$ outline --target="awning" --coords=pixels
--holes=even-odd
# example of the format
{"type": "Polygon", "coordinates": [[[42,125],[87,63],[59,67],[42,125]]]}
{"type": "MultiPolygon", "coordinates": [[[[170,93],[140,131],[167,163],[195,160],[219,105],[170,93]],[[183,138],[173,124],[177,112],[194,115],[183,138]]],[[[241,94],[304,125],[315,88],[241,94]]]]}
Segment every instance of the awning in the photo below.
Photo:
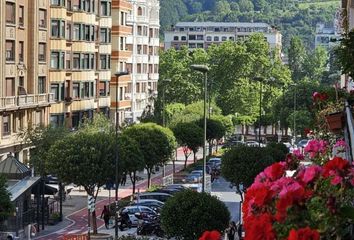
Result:
{"type": "Polygon", "coordinates": [[[40,177],[26,177],[15,184],[7,188],[11,195],[11,201],[14,201],[24,193],[28,190],[32,188],[36,183],[40,181],[40,177]]]}
{"type": "MultiPolygon", "coordinates": [[[[58,191],[58,189],[54,187],[47,184],[45,184],[44,187],[44,195],[55,195],[58,191]]],[[[37,194],[38,192],[38,188],[41,188],[41,185],[39,184],[37,185],[33,188],[32,189],[31,193],[33,194],[37,194]]],[[[41,189],[39,189],[39,192],[41,192],[41,189]]]]}

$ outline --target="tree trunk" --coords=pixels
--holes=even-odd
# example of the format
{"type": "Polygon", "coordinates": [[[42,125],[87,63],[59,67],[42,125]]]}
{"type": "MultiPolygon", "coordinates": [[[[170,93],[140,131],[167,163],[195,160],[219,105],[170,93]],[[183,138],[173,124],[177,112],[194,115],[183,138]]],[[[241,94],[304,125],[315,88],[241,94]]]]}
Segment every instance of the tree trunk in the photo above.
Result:
{"type": "Polygon", "coordinates": [[[173,167],[173,173],[175,173],[175,161],[176,160],[172,159],[173,167]]]}
{"type": "Polygon", "coordinates": [[[190,156],[186,155],[185,156],[184,169],[186,169],[188,157],[190,156]]]}
{"type": "Polygon", "coordinates": [[[129,173],[129,176],[132,183],[132,194],[136,193],[135,192],[136,182],[136,171],[129,173]]]}
{"type": "Polygon", "coordinates": [[[151,169],[147,169],[148,182],[147,180],[148,184],[147,188],[150,188],[151,184],[151,169]]]}
{"type": "Polygon", "coordinates": [[[196,158],[196,153],[198,152],[194,151],[193,152],[194,157],[193,155],[194,163],[195,163],[197,159],[196,158]]]}
{"type": "MultiPolygon", "coordinates": [[[[95,209],[92,213],[92,220],[91,218],[92,222],[93,234],[97,234],[97,226],[96,215],[96,211],[95,209]]],[[[95,201],[96,203],[96,198],[95,201]]]]}

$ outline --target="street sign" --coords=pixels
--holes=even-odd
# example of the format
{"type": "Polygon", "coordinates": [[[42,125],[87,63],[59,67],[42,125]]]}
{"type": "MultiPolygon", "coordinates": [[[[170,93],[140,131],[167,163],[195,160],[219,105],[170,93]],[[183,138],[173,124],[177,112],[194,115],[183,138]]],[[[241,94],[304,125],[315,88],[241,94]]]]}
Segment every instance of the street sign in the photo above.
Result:
{"type": "Polygon", "coordinates": [[[92,212],[95,210],[95,201],[94,197],[89,195],[88,198],[88,209],[91,213],[92,212]]]}

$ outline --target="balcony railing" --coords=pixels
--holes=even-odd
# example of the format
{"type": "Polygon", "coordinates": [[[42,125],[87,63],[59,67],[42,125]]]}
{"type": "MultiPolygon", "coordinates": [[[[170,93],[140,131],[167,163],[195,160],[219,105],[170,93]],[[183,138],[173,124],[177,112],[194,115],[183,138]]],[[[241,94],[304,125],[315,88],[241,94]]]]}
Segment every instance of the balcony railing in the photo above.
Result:
{"type": "Polygon", "coordinates": [[[54,100],[54,96],[53,92],[48,94],[32,94],[16,96],[4,97],[0,98],[0,109],[8,108],[27,107],[34,107],[41,104],[47,104],[55,102],[54,100]]]}

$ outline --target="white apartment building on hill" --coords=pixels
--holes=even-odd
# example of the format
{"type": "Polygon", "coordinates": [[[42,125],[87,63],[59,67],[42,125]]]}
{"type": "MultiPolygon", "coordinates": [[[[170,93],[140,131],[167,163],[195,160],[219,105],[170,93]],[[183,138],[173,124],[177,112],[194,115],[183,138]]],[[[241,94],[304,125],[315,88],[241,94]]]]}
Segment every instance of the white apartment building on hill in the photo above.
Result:
{"type": "Polygon", "coordinates": [[[271,48],[278,48],[281,52],[282,42],[282,35],[277,29],[265,23],[237,22],[179,22],[168,31],[165,31],[165,50],[173,47],[174,48],[178,49],[185,45],[190,49],[201,48],[207,49],[211,44],[219,44],[229,40],[234,41],[247,39],[250,35],[258,32],[263,33],[271,48]]]}

